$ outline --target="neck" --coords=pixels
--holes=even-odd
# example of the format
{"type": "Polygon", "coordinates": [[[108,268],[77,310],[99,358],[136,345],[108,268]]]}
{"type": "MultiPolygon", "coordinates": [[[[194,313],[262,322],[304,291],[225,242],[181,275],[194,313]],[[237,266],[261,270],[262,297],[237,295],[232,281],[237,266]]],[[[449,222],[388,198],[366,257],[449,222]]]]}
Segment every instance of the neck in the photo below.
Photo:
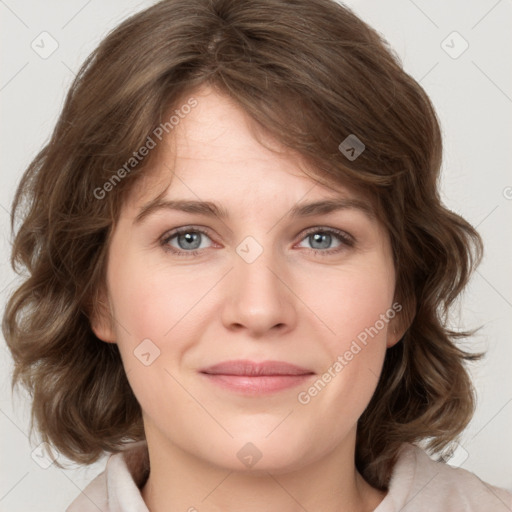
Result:
{"type": "Polygon", "coordinates": [[[255,470],[233,470],[217,466],[184,450],[164,439],[154,430],[146,429],[151,471],[142,491],[142,496],[149,510],[153,512],[162,512],[172,510],[194,512],[228,512],[232,511],[259,512],[263,509],[284,512],[302,512],[306,510],[321,510],[325,512],[373,512],[386,494],[370,486],[357,471],[354,463],[355,431],[332,452],[306,466],[299,465],[291,471],[255,470]]]}

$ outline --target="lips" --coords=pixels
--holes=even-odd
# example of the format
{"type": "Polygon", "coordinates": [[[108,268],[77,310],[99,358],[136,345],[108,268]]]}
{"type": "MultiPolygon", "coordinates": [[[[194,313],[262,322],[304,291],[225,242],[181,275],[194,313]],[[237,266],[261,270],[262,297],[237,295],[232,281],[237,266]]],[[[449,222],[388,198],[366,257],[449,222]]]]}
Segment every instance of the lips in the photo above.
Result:
{"type": "Polygon", "coordinates": [[[223,362],[203,369],[200,372],[208,382],[232,393],[255,396],[260,395],[265,395],[302,385],[315,374],[313,371],[296,365],[280,361],[271,361],[257,362],[246,360],[236,360],[223,362]]]}
{"type": "Polygon", "coordinates": [[[247,376],[251,377],[266,376],[288,376],[307,375],[314,374],[313,371],[290,363],[279,361],[264,361],[259,363],[248,360],[233,360],[219,363],[201,370],[201,373],[216,375],[247,376]]]}

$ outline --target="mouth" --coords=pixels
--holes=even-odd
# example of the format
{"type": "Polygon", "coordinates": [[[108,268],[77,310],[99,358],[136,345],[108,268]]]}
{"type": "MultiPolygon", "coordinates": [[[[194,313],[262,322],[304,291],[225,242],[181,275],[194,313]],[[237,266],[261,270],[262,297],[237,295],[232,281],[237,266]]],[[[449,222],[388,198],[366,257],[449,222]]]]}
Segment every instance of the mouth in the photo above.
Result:
{"type": "Polygon", "coordinates": [[[247,360],[233,360],[224,362],[199,370],[201,374],[210,382],[230,391],[250,395],[267,394],[283,390],[300,385],[316,374],[312,370],[282,361],[271,361],[255,362],[247,360]]]}

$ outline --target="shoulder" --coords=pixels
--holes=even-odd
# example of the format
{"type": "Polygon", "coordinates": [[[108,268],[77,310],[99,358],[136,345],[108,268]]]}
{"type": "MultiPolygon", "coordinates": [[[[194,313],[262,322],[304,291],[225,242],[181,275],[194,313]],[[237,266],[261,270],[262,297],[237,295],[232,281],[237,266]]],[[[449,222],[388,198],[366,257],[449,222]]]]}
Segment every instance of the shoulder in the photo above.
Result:
{"type": "Polygon", "coordinates": [[[65,512],[96,512],[99,510],[106,512],[110,510],[108,507],[108,499],[107,486],[106,471],[103,471],[92,480],[87,486],[75,499],[68,507],[65,512]]]}
{"type": "Polygon", "coordinates": [[[512,512],[512,493],[484,482],[473,473],[461,468],[456,468],[442,462],[438,462],[430,458],[426,452],[419,447],[405,442],[400,452],[391,477],[388,493],[375,512],[394,512],[399,510],[403,512],[443,511],[448,510],[455,512],[479,512],[483,511],[502,512],[512,512]]]}
{"type": "Polygon", "coordinates": [[[68,507],[66,512],[107,512],[121,512],[127,510],[134,512],[148,512],[142,497],[140,489],[146,479],[149,468],[147,445],[145,441],[129,443],[124,450],[109,457],[104,471],[95,477],[68,507]]]}

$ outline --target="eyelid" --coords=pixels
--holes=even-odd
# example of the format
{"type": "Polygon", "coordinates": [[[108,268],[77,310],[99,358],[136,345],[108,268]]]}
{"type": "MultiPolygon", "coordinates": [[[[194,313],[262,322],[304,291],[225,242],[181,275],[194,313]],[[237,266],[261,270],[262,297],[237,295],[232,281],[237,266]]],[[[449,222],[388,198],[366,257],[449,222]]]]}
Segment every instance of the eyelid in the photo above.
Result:
{"type": "Polygon", "coordinates": [[[313,226],[315,227],[308,228],[304,231],[301,232],[302,240],[307,236],[312,233],[320,232],[329,233],[333,233],[340,237],[345,243],[353,245],[355,244],[356,240],[351,234],[343,230],[336,228],[325,226],[313,226]]]}
{"type": "MultiPolygon", "coordinates": [[[[211,239],[213,238],[210,233],[210,229],[202,226],[194,225],[186,225],[188,226],[183,226],[172,229],[164,233],[159,239],[160,244],[166,247],[169,241],[174,238],[184,233],[191,232],[198,232],[204,234],[211,239]]],[[[172,248],[174,249],[165,249],[171,252],[184,252],[188,254],[193,254],[196,252],[202,251],[204,249],[198,249],[190,251],[183,251],[178,249],[172,248]]]]}

